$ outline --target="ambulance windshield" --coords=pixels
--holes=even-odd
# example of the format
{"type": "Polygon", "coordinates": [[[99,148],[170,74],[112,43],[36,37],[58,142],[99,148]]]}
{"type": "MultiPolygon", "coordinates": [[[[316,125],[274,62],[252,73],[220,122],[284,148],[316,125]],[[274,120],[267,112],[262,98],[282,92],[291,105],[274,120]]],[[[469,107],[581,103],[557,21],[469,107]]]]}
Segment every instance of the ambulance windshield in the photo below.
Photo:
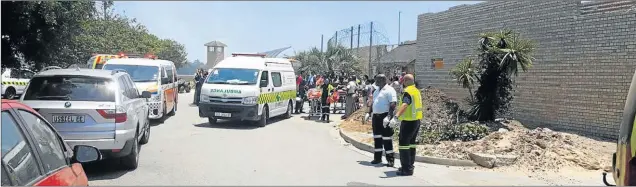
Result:
{"type": "Polygon", "coordinates": [[[257,81],[259,70],[253,69],[248,69],[226,68],[217,68],[212,70],[210,74],[207,79],[206,83],[211,84],[225,84],[246,85],[256,85],[257,81]]]}

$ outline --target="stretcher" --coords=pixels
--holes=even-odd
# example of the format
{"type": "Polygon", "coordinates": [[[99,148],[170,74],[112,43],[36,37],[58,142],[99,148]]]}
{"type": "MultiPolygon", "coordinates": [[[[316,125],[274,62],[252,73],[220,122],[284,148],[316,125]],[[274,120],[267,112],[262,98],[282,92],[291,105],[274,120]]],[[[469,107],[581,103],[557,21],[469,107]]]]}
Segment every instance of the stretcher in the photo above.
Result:
{"type": "Polygon", "coordinates": [[[310,118],[314,116],[320,116],[322,115],[321,100],[322,91],[321,90],[316,88],[311,88],[313,89],[309,89],[307,93],[307,98],[309,102],[309,106],[310,108],[308,112],[308,117],[310,118]]]}
{"type": "Polygon", "coordinates": [[[346,97],[347,93],[345,90],[341,89],[335,89],[330,99],[330,104],[333,104],[332,111],[332,113],[336,114],[337,113],[342,113],[346,108],[346,97]]]}

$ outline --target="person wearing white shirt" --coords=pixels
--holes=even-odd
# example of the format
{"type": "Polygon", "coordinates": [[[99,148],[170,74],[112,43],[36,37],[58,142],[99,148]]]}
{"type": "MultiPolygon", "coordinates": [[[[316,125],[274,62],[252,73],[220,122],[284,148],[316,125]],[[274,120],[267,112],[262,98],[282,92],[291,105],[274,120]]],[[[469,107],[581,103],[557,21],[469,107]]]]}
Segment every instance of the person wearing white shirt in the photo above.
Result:
{"type": "Polygon", "coordinates": [[[391,86],[387,84],[387,78],[384,74],[380,74],[375,77],[375,85],[376,87],[373,92],[371,105],[368,112],[365,116],[365,122],[371,117],[374,140],[374,159],[370,162],[373,164],[378,164],[382,163],[382,154],[384,150],[386,156],[387,162],[386,166],[390,167],[394,167],[394,155],[392,139],[394,132],[393,128],[388,125],[393,116],[397,101],[397,95],[395,90],[391,86]]]}

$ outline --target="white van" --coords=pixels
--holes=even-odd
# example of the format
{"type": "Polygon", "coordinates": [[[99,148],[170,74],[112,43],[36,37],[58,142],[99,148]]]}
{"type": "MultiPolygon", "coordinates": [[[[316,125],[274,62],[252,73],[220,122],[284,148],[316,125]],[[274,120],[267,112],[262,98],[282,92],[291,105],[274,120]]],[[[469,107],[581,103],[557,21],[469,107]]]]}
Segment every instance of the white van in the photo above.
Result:
{"type": "Polygon", "coordinates": [[[35,73],[27,69],[2,68],[1,78],[2,86],[2,97],[8,99],[12,99],[18,95],[21,95],[24,91],[28,83],[35,73]]]}
{"type": "Polygon", "coordinates": [[[231,54],[234,56],[225,59],[212,68],[211,72],[208,76],[203,85],[201,91],[199,107],[199,113],[200,117],[208,117],[210,124],[216,123],[217,119],[228,119],[254,121],[261,127],[266,125],[268,118],[281,115],[285,115],[285,117],[291,117],[293,106],[293,101],[296,96],[296,83],[294,70],[291,63],[288,59],[278,58],[265,58],[261,55],[239,54],[231,54]]]}
{"type": "Polygon", "coordinates": [[[174,115],[177,109],[178,101],[177,81],[176,68],[173,62],[166,60],[160,60],[145,58],[119,58],[108,60],[102,68],[106,70],[122,70],[128,72],[140,93],[143,91],[149,91],[152,95],[150,99],[148,99],[147,103],[149,107],[149,118],[164,120],[167,115],[174,115]]]}

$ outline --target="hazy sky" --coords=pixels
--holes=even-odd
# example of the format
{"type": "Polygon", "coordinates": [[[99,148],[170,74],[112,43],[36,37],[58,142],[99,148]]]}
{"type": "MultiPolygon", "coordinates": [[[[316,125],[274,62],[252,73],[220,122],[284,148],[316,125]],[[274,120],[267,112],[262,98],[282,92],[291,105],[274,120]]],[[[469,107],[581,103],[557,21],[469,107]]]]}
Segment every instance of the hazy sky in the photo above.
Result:
{"type": "Polygon", "coordinates": [[[374,26],[393,44],[397,43],[398,33],[398,12],[401,11],[401,41],[416,40],[417,16],[423,13],[444,11],[450,7],[462,4],[473,4],[478,2],[462,1],[451,2],[447,1],[436,2],[430,1],[379,2],[369,1],[332,1],[310,2],[299,1],[279,2],[250,2],[236,1],[232,2],[210,1],[116,1],[114,7],[116,12],[136,19],[147,27],[151,33],[163,38],[170,38],[176,40],[185,45],[189,60],[197,59],[205,61],[206,48],[202,45],[210,41],[217,40],[227,44],[226,55],[233,52],[261,52],[289,46],[293,47],[282,54],[292,55],[295,51],[303,50],[316,46],[320,47],[320,38],[323,33],[326,40],[333,35],[335,31],[374,21],[374,26]]]}

